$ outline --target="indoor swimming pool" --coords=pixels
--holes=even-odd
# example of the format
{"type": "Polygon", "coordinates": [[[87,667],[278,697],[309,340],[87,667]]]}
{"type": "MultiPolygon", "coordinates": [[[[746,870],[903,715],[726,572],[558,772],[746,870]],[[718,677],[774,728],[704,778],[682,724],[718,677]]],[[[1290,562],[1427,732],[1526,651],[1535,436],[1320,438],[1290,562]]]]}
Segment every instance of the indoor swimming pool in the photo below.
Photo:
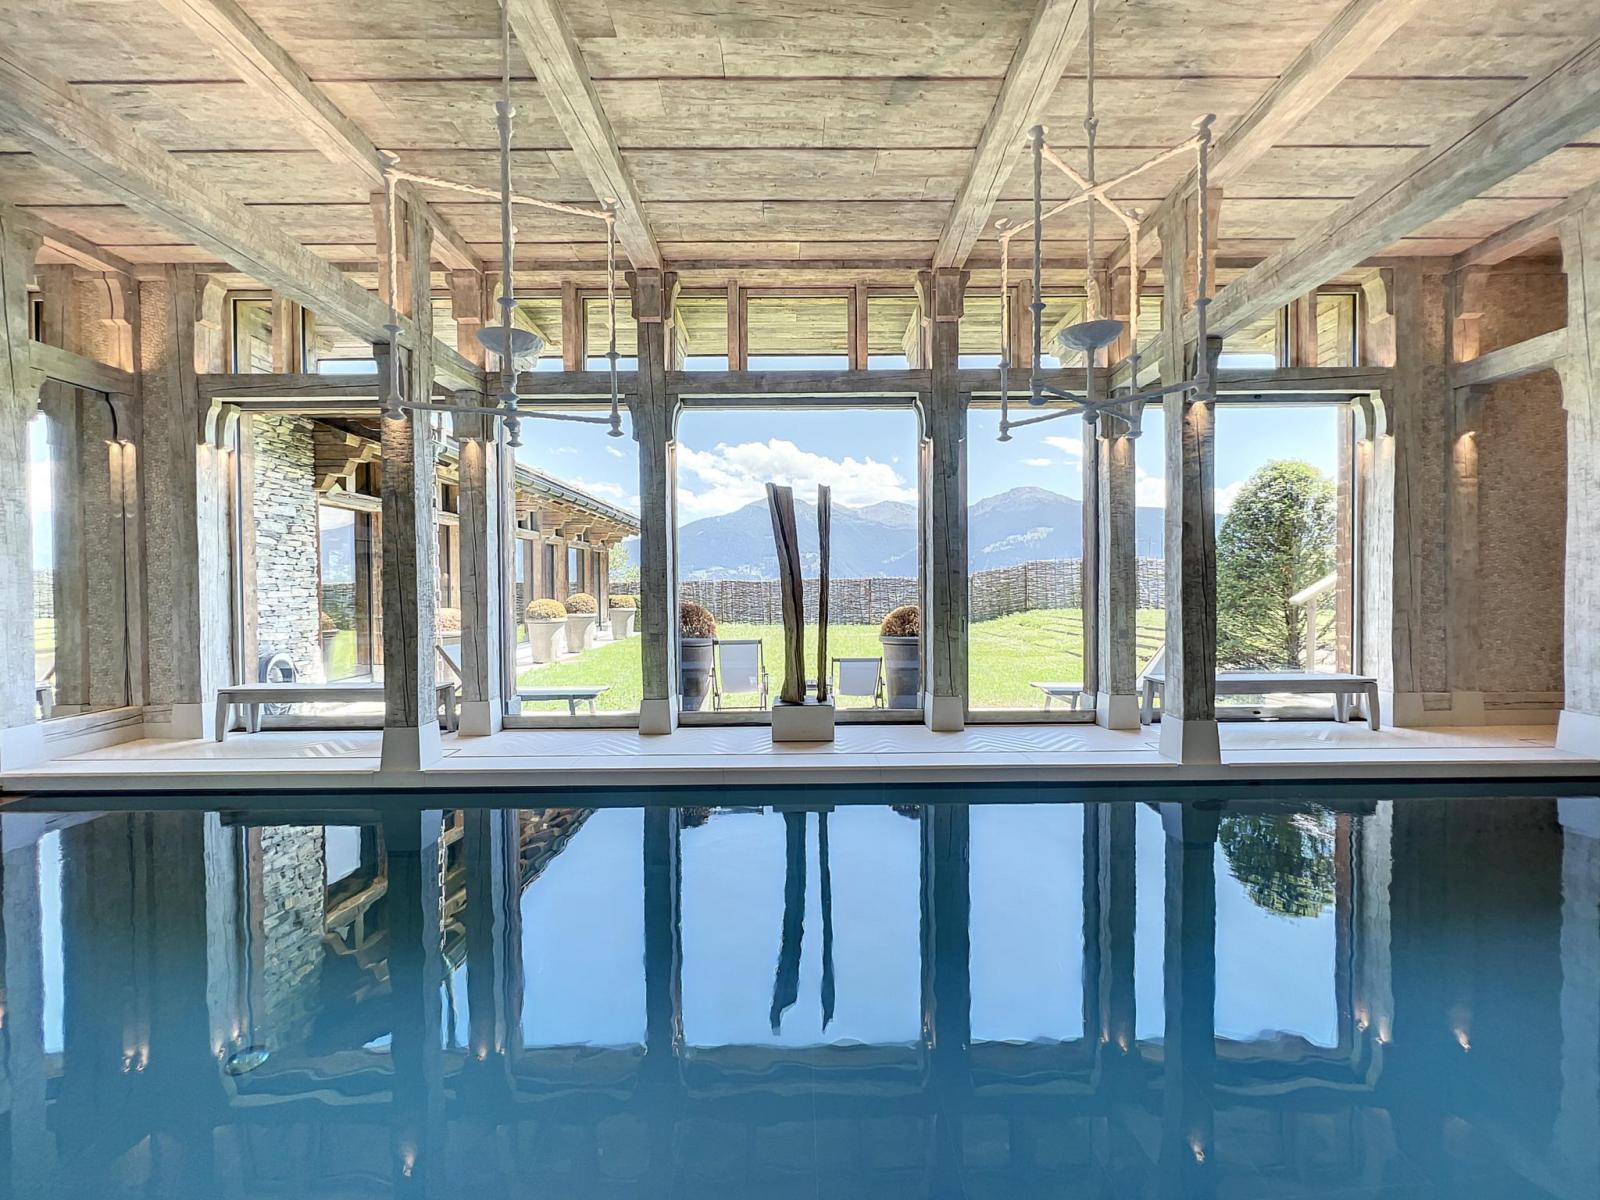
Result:
{"type": "Polygon", "coordinates": [[[714,793],[720,804],[564,806],[367,809],[284,809],[282,797],[230,808],[0,812],[4,884],[0,1088],[0,1194],[19,1197],[863,1197],[1573,1198],[1600,1196],[1600,799],[1547,796],[1191,801],[954,802],[911,789],[869,801],[821,789],[714,793]]]}

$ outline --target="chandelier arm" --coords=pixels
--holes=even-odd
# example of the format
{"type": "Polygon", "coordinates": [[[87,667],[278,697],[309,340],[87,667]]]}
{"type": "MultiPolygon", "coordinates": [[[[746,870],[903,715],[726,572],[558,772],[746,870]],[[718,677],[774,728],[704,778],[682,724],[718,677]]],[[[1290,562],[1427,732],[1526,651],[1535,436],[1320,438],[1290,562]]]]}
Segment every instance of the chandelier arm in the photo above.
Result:
{"type": "Polygon", "coordinates": [[[1000,273],[999,294],[1001,314],[1001,338],[999,367],[1001,404],[999,427],[1000,440],[1006,440],[1009,427],[1009,379],[1011,330],[1010,325],[1011,310],[1009,288],[1009,249],[1012,235],[1008,232],[1000,236],[1000,273]]]}
{"type": "Polygon", "coordinates": [[[1032,315],[1032,356],[1030,366],[1029,402],[1036,405],[1042,402],[1039,374],[1042,356],[1042,316],[1044,308],[1042,297],[1042,177],[1044,130],[1043,125],[1035,125],[1032,131],[1034,192],[1033,197],[1033,257],[1032,272],[1033,296],[1029,307],[1032,315]]]}
{"type": "MultiPolygon", "coordinates": [[[[397,167],[393,172],[396,178],[466,194],[497,200],[501,200],[501,195],[492,189],[445,179],[397,167]]],[[[541,208],[574,216],[611,223],[614,217],[604,211],[514,194],[509,197],[511,204],[541,208]]]]}

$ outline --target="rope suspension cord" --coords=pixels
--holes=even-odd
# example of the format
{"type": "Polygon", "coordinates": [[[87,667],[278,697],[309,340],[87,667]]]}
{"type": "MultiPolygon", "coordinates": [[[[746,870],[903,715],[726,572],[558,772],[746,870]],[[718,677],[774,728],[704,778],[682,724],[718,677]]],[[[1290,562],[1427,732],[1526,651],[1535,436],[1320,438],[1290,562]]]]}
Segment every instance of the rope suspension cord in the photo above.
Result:
{"type": "Polygon", "coordinates": [[[1029,308],[1032,314],[1032,359],[1030,370],[1029,404],[1035,406],[1042,405],[1045,401],[1039,374],[1042,355],[1042,316],[1044,309],[1042,294],[1042,179],[1044,127],[1036,124],[1031,133],[1034,190],[1033,201],[1033,256],[1032,273],[1033,295],[1029,308]]]}
{"type": "Polygon", "coordinates": [[[499,302],[501,313],[501,367],[503,382],[499,399],[507,426],[507,444],[514,449],[520,445],[520,422],[518,416],[516,389],[517,372],[513,342],[514,282],[514,243],[515,231],[509,199],[511,192],[511,140],[514,111],[511,95],[511,34],[509,4],[501,4],[501,45],[502,61],[501,96],[496,106],[500,153],[502,271],[499,302]]]}
{"type": "MultiPolygon", "coordinates": [[[[1092,187],[1096,181],[1096,137],[1098,123],[1095,108],[1095,1],[1088,0],[1087,31],[1086,115],[1083,123],[1086,136],[1086,155],[1087,177],[1092,187]]],[[[1096,321],[1100,315],[1093,275],[1095,264],[1095,217],[1098,204],[1092,201],[1086,207],[1087,222],[1085,272],[1086,293],[1085,316],[1087,321],[1096,321]]],[[[1086,381],[1084,422],[1095,425],[1098,415],[1095,409],[1095,351],[1085,351],[1086,381]]]]}
{"type": "Polygon", "coordinates": [[[398,226],[396,206],[396,186],[394,177],[385,170],[384,177],[388,267],[386,273],[391,319],[384,327],[389,336],[383,415],[385,419],[398,419],[402,417],[400,388],[399,335],[401,331],[398,304],[398,226]]]}
{"type": "Polygon", "coordinates": [[[621,437],[623,433],[621,426],[619,395],[616,308],[616,264],[615,260],[616,238],[614,215],[608,212],[607,231],[607,295],[608,317],[608,359],[610,390],[610,408],[608,436],[621,437]]]}

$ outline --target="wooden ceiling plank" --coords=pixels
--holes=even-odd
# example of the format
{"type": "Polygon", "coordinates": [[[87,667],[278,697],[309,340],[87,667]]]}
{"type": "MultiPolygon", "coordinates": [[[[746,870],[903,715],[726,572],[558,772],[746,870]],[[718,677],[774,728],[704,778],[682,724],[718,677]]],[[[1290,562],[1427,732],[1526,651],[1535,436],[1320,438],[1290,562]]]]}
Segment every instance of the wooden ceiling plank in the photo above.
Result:
{"type": "Polygon", "coordinates": [[[638,190],[618,148],[616,137],[559,0],[502,0],[507,4],[514,36],[538,78],[557,121],[598,198],[615,205],[617,238],[634,268],[660,268],[664,261],[645,214],[638,190]]]}
{"type": "Polygon", "coordinates": [[[986,226],[990,214],[1014,168],[1018,152],[1029,129],[1041,119],[1088,24],[1086,0],[1041,0],[1018,46],[941,235],[934,258],[935,268],[962,267],[986,226]]]}
{"type": "MultiPolygon", "coordinates": [[[[1303,51],[1237,122],[1218,138],[1209,168],[1213,183],[1221,186],[1238,177],[1296,128],[1345,80],[1370,58],[1402,25],[1419,11],[1427,0],[1352,0],[1303,51]]],[[[1194,193],[1195,177],[1193,170],[1140,224],[1141,266],[1148,265],[1159,251],[1159,228],[1169,207],[1194,193]]],[[[1123,247],[1108,265],[1111,270],[1126,265],[1127,247],[1123,247]]]]}
{"type": "Polygon", "coordinates": [[[1558,235],[1557,226],[1567,217],[1580,211],[1600,196],[1600,182],[1578,191],[1565,200],[1510,225],[1455,256],[1453,266],[1457,271],[1467,267],[1493,265],[1523,253],[1544,242],[1554,240],[1558,235]]]}
{"type": "MultiPolygon", "coordinates": [[[[270,37],[232,0],[157,0],[160,4],[220,54],[245,82],[272,99],[289,115],[308,142],[334,163],[350,167],[371,182],[383,185],[382,154],[364,132],[312,81],[290,55],[270,37]]],[[[434,246],[439,258],[448,268],[481,270],[479,260],[464,238],[406,185],[407,197],[421,209],[435,230],[434,246]]]]}
{"type": "MultiPolygon", "coordinates": [[[[366,340],[387,340],[385,326],[392,318],[390,309],[328,262],[286,234],[279,225],[209,183],[201,174],[144,136],[129,123],[86,102],[78,88],[21,59],[8,45],[0,42],[0,121],[52,162],[278,292],[366,340]]],[[[433,349],[439,374],[469,383],[482,377],[453,347],[438,343],[433,349]]],[[[416,337],[410,321],[402,321],[403,337],[416,337]]]]}
{"type": "Polygon", "coordinates": [[[30,227],[41,236],[44,245],[56,251],[79,266],[92,271],[117,273],[132,279],[136,273],[135,267],[125,259],[113,252],[97,245],[78,234],[60,227],[28,211],[4,205],[8,220],[30,227]]]}
{"type": "Polygon", "coordinates": [[[1417,156],[1401,173],[1368,189],[1230,283],[1215,296],[1210,307],[1211,335],[1223,337],[1355,265],[1593,129],[1597,117],[1595,97],[1600,94],[1600,38],[1569,55],[1513,97],[1417,156]]]}

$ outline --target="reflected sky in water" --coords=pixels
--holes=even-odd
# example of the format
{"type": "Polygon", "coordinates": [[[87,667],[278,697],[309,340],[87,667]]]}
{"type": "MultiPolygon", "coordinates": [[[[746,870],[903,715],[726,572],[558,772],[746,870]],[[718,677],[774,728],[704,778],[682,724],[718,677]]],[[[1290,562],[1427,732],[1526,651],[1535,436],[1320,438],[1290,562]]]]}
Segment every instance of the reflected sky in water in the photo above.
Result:
{"type": "Polygon", "coordinates": [[[866,803],[844,790],[818,804],[789,793],[719,793],[716,806],[447,809],[382,816],[177,811],[0,813],[4,898],[0,919],[0,1197],[666,1196],[1491,1198],[1600,1196],[1600,800],[1549,797],[1208,803],[866,803]]]}

